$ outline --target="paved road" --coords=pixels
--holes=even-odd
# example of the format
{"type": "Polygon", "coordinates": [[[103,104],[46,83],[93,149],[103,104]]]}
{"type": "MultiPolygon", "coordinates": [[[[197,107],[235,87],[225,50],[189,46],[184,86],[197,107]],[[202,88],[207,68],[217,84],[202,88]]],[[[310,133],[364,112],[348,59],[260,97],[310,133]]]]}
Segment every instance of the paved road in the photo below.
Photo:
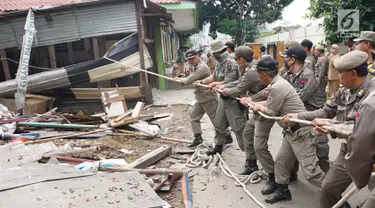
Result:
{"type": "MultiPolygon", "coordinates": [[[[229,178],[222,173],[213,180],[209,181],[208,173],[207,169],[199,168],[192,171],[197,172],[192,183],[192,195],[194,207],[199,208],[225,208],[229,207],[240,208],[254,208],[259,207],[244,192],[241,187],[234,186],[234,180],[229,178]]],[[[282,202],[272,205],[264,204],[270,208],[314,208],[319,207],[319,194],[303,177],[302,173],[299,171],[299,179],[290,185],[293,200],[288,202],[282,202]]],[[[194,98],[192,89],[181,89],[183,90],[163,91],[153,91],[158,94],[155,98],[157,104],[190,104],[194,98]]],[[[237,173],[242,171],[245,159],[244,154],[240,151],[236,142],[223,152],[223,158],[233,171],[237,173]]],[[[269,144],[270,152],[275,156],[281,144],[282,135],[281,134],[281,129],[276,123],[272,129],[269,144]]],[[[203,137],[211,142],[213,141],[214,129],[207,116],[203,116],[202,125],[204,132],[203,137]]],[[[247,188],[259,201],[264,202],[265,196],[261,195],[260,190],[264,187],[265,180],[258,184],[248,184],[247,188]]],[[[353,207],[364,200],[369,193],[368,189],[366,187],[349,200],[353,207]]],[[[340,141],[331,139],[330,144],[331,148],[330,159],[334,160],[339,151],[340,145],[340,141]]]]}

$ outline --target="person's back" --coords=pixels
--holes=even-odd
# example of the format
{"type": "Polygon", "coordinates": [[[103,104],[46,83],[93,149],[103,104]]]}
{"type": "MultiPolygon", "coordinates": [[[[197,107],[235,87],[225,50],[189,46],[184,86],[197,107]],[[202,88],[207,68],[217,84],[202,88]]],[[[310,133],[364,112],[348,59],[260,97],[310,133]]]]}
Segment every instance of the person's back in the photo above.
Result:
{"type": "MultiPolygon", "coordinates": [[[[269,114],[273,116],[283,116],[290,113],[300,113],[306,111],[304,104],[297,93],[293,86],[287,81],[283,78],[281,76],[277,75],[273,80],[269,87],[268,86],[269,91],[269,95],[267,101],[267,105],[270,110],[269,114]]],[[[278,122],[280,126],[284,127],[284,125],[280,120],[278,122]]]]}

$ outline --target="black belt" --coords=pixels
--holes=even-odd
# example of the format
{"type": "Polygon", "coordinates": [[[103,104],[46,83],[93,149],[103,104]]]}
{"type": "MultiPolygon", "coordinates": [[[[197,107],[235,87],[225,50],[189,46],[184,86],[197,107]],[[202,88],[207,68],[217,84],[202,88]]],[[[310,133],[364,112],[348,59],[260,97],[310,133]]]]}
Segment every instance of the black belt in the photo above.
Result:
{"type": "Polygon", "coordinates": [[[226,100],[234,100],[236,99],[229,96],[226,96],[220,95],[221,99],[226,100]]]}
{"type": "Polygon", "coordinates": [[[301,128],[300,124],[296,123],[290,126],[290,127],[285,129],[285,130],[290,129],[292,133],[294,133],[301,128]]]}

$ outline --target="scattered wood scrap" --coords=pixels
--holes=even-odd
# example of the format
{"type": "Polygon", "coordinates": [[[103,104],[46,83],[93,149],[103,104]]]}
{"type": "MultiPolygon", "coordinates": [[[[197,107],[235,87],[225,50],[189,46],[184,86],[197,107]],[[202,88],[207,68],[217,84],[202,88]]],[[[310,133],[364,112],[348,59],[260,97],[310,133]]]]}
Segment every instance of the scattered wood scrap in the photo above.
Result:
{"type": "Polygon", "coordinates": [[[163,146],[151,152],[136,160],[130,164],[125,167],[127,168],[139,168],[141,169],[146,168],[157,162],[167,156],[171,154],[171,146],[163,146]]]}

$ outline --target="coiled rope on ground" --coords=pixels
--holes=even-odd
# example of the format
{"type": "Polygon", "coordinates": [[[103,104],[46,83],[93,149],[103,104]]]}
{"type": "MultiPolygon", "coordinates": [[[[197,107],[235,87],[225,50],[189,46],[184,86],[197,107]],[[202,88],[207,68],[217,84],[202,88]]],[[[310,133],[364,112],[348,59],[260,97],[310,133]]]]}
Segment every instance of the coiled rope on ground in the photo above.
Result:
{"type": "Polygon", "coordinates": [[[201,166],[209,169],[209,174],[214,175],[218,170],[212,167],[219,167],[227,177],[235,180],[235,186],[241,186],[247,195],[256,203],[261,207],[264,208],[266,207],[258,200],[247,190],[246,185],[250,183],[250,184],[254,184],[258,183],[263,179],[267,179],[267,174],[263,171],[256,171],[251,174],[246,176],[238,175],[234,174],[231,170],[227,165],[223,159],[218,153],[213,156],[209,156],[205,153],[210,149],[204,144],[199,144],[194,153],[188,161],[187,160],[186,166],[190,168],[196,168],[201,166]]]}

